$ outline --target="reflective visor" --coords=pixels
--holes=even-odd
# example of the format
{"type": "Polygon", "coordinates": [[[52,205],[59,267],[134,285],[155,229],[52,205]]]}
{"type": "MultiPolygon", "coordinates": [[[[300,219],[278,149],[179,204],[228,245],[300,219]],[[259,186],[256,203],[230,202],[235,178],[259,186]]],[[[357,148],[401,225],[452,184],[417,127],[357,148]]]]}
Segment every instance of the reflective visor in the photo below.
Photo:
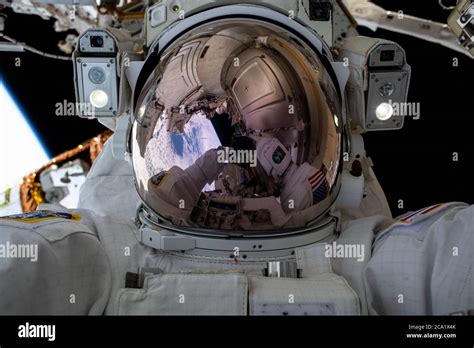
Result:
{"type": "Polygon", "coordinates": [[[274,25],[253,19],[226,19],[212,22],[194,29],[175,41],[161,54],[159,62],[139,95],[132,133],[132,154],[138,192],[147,208],[175,225],[214,229],[271,231],[280,228],[299,228],[323,215],[334,201],[341,163],[342,119],[340,102],[333,83],[318,56],[302,40],[274,25]]]}

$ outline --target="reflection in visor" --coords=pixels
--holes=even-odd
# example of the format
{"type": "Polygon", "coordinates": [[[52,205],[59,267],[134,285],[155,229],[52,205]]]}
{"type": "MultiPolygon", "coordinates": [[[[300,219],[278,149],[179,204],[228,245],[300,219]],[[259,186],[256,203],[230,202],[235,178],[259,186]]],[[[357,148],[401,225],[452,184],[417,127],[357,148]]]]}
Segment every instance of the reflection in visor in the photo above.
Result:
{"type": "Polygon", "coordinates": [[[133,129],[133,164],[140,196],[149,210],[174,224],[216,229],[257,230],[300,227],[317,218],[329,208],[335,197],[334,189],[339,171],[341,144],[341,129],[334,119],[342,119],[336,92],[332,83],[316,55],[294,37],[270,25],[254,20],[224,20],[195,29],[169,47],[161,56],[160,64],[154,70],[138,99],[138,110],[133,129]]]}
{"type": "MultiPolygon", "coordinates": [[[[189,119],[189,121],[183,125],[182,131],[176,132],[169,132],[167,125],[169,121],[165,115],[158,119],[153,135],[146,147],[145,156],[146,170],[152,176],[175,166],[182,168],[188,168],[200,157],[208,150],[214,148],[221,146],[218,136],[210,120],[203,115],[198,113],[189,119]]],[[[207,186],[205,190],[212,190],[212,186],[207,186]]]]}

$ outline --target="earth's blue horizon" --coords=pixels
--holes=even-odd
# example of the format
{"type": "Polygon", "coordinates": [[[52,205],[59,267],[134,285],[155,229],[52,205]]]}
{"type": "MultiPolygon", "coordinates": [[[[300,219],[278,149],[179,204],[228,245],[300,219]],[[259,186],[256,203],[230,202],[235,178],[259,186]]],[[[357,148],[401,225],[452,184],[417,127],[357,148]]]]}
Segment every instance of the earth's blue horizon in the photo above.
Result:
{"type": "Polygon", "coordinates": [[[5,186],[14,185],[21,181],[23,176],[47,163],[51,156],[47,148],[35,129],[32,126],[29,119],[11,91],[0,76],[0,163],[1,167],[0,174],[0,188],[4,188],[5,186]]]}

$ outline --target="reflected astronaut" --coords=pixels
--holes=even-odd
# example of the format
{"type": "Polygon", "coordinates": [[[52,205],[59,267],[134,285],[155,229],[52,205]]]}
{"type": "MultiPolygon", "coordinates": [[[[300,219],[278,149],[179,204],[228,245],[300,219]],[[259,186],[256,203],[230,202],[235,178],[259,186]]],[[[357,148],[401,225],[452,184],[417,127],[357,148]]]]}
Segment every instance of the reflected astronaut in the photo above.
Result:
{"type": "Polygon", "coordinates": [[[389,103],[405,101],[410,73],[402,47],[392,42],[358,36],[340,2],[335,1],[320,11],[295,12],[296,20],[287,14],[297,2],[240,4],[194,2],[188,16],[180,20],[170,0],[150,6],[146,15],[146,54],[131,53],[129,39],[122,31],[92,29],[81,36],[74,58],[78,99],[95,103],[98,89],[111,97],[97,110],[99,121],[116,131],[94,164],[82,188],[78,209],[69,210],[53,205],[43,205],[40,212],[0,218],[0,242],[39,245],[38,262],[21,259],[0,259],[0,314],[105,314],[220,315],[345,315],[440,314],[463,313],[474,308],[473,238],[474,208],[462,203],[439,204],[393,219],[386,200],[365,153],[361,133],[371,130],[401,129],[404,118],[383,113],[389,103]],[[96,84],[87,80],[88,69],[95,64],[111,78],[96,84]],[[89,43],[99,35],[103,40],[103,48],[89,43]],[[120,74],[108,69],[114,64],[121,65],[120,74]],[[120,80],[113,93],[108,93],[116,78],[120,80]],[[328,16],[320,16],[323,10],[332,9],[328,16]]]}
{"type": "MultiPolygon", "coordinates": [[[[190,166],[184,170],[177,166],[173,166],[167,171],[161,171],[149,179],[147,187],[147,201],[151,206],[158,207],[162,216],[176,224],[210,226],[210,221],[219,222],[213,210],[204,210],[206,201],[219,202],[224,206],[226,202],[235,201],[234,197],[243,192],[237,188],[245,185],[245,192],[247,196],[255,196],[250,194],[248,182],[236,183],[235,179],[245,177],[241,175],[231,178],[231,174],[240,168],[228,168],[235,166],[218,160],[219,154],[225,151],[221,146],[219,149],[212,149],[207,151],[190,166]],[[201,193],[205,187],[211,185],[219,189],[201,193]]],[[[280,192],[280,197],[273,197],[266,200],[272,206],[264,212],[260,211],[261,217],[258,222],[263,223],[262,216],[266,213],[270,218],[268,222],[272,227],[282,227],[275,224],[277,212],[283,218],[291,213],[305,209],[324,200],[327,196],[329,186],[324,172],[311,166],[306,162],[299,166],[293,163],[289,151],[275,138],[258,138],[257,143],[257,150],[246,150],[256,152],[265,173],[276,181],[273,185],[280,188],[275,192],[280,192]],[[281,208],[275,204],[276,198],[280,198],[281,208]]],[[[214,227],[219,228],[257,228],[257,224],[246,223],[242,222],[242,212],[238,211],[230,216],[229,210],[232,205],[227,203],[227,218],[214,227]]]]}
{"type": "Polygon", "coordinates": [[[281,182],[281,195],[280,199],[283,209],[287,212],[303,210],[321,202],[326,198],[329,192],[329,184],[326,178],[325,169],[321,170],[314,168],[306,162],[299,166],[292,162],[290,153],[283,144],[274,138],[270,139],[257,139],[257,152],[266,173],[281,182]]]}

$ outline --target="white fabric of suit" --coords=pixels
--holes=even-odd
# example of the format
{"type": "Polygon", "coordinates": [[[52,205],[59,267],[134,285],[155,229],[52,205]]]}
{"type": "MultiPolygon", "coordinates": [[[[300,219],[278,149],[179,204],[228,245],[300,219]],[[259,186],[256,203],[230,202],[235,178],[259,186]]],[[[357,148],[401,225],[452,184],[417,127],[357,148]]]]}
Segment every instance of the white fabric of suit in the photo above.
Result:
{"type": "Polygon", "coordinates": [[[324,257],[324,243],[295,250],[298,266],[303,268],[303,279],[264,279],[260,274],[267,260],[237,263],[228,259],[199,258],[157,251],[138,242],[136,235],[138,231],[133,221],[139,199],[135,190],[132,170],[127,162],[114,160],[109,142],[95,163],[81,191],[80,208],[72,211],[57,206],[43,205],[42,210],[67,212],[81,218],[44,218],[32,223],[20,218],[0,219],[0,247],[10,245],[38,245],[38,258],[35,262],[26,258],[0,257],[0,314],[224,314],[277,314],[291,309],[282,294],[294,291],[298,305],[298,296],[305,299],[307,308],[300,303],[296,314],[415,314],[442,315],[474,308],[474,207],[461,203],[453,203],[436,206],[392,220],[384,197],[375,178],[368,182],[367,195],[359,211],[342,212],[343,230],[333,241],[342,245],[365,245],[362,262],[352,258],[324,257]],[[126,289],[124,285],[126,272],[136,272],[139,267],[159,268],[162,272],[148,277],[142,289],[126,289]],[[322,306],[325,301],[333,305],[322,306]]]}

